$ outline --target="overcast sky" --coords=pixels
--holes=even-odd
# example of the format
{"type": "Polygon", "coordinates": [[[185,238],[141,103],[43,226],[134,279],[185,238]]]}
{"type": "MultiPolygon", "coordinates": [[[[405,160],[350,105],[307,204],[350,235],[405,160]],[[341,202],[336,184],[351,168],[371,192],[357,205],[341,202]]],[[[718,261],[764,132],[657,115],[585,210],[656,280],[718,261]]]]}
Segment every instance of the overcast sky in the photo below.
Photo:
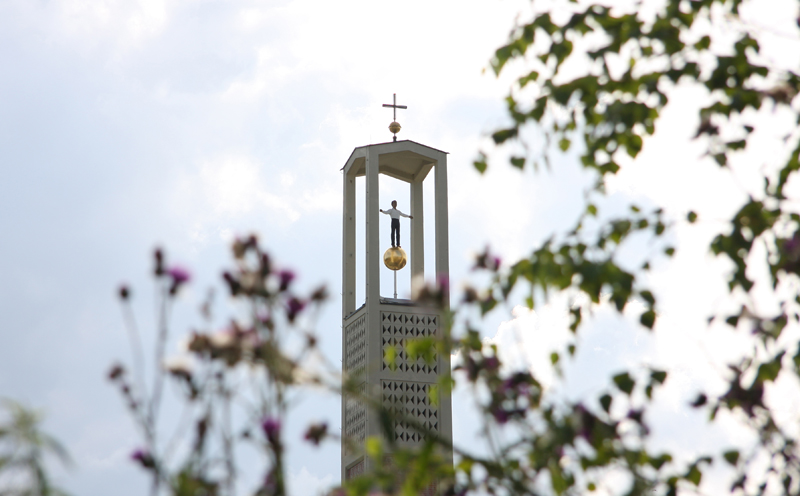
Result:
{"type": "MultiPolygon", "coordinates": [[[[73,472],[59,473],[59,482],[78,495],[142,495],[148,481],[127,457],[140,442],[120,399],[104,378],[110,363],[130,356],[115,293],[120,282],[132,284],[142,328],[152,330],[151,251],[163,245],[170,260],[191,268],[194,281],[180,296],[171,348],[198,318],[195,311],[208,286],[218,285],[232,237],[256,231],[281,265],[299,270],[301,287],[328,282],[333,296],[319,324],[323,348],[333,362],[340,358],[341,169],[353,148],[390,140],[391,111],[381,108],[397,92],[401,139],[409,139],[449,152],[451,271],[454,282],[467,277],[472,255],[490,244],[508,261],[523,255],[536,242],[570,225],[583,207],[583,192],[592,177],[581,171],[574,155],[558,157],[551,171],[519,173],[499,163],[481,178],[470,165],[492,127],[502,123],[507,81],[483,73],[493,52],[506,38],[517,16],[530,17],[530,3],[519,1],[331,1],[7,0],[0,2],[0,313],[0,395],[22,400],[47,412],[46,428],[66,443],[78,464],[73,472]]],[[[700,158],[700,147],[688,144],[702,92],[680,87],[655,136],[612,184],[608,213],[635,201],[645,205],[663,204],[676,220],[692,207],[711,222],[679,227],[673,238],[680,249],[674,262],[660,261],[651,280],[660,298],[660,324],[654,336],[635,328],[635,309],[627,322],[599,307],[582,340],[584,345],[563,389],[573,396],[601,390],[609,374],[624,366],[655,362],[676,368],[654,416],[664,428],[654,430],[663,444],[693,453],[742,432],[731,426],[704,432],[701,419],[682,407],[701,384],[719,384],[720,361],[741,352],[746,343],[704,331],[705,316],[718,309],[726,288],[719,275],[727,269],[708,256],[707,243],[756,183],[757,154],[736,161],[738,180],[700,158]]],[[[550,347],[564,342],[564,302],[557,301],[533,314],[519,308],[494,316],[483,331],[511,354],[519,353],[515,332],[524,337],[520,366],[542,367],[550,347]]],[[[288,461],[295,495],[339,482],[339,447],[333,443],[316,450],[296,442],[288,461]]],[[[310,396],[300,403],[291,435],[300,437],[301,423],[316,419],[339,425],[338,398],[310,396]]],[[[770,9],[747,11],[755,20],[796,36],[796,5],[769,1],[770,9]]],[[[792,125],[790,116],[764,112],[757,117],[769,131],[757,136],[762,154],[781,156],[780,130],[792,125]]],[[[797,40],[765,32],[762,45],[783,62],[797,65],[797,40]]],[[[454,419],[456,441],[475,448],[473,416],[463,413],[454,419]]],[[[392,195],[407,209],[408,193],[390,181],[381,181],[381,204],[392,195]]],[[[797,396],[788,395],[779,404],[788,412],[800,410],[797,396]]],[[[463,412],[469,403],[459,395],[454,411],[463,412]]],[[[634,260],[647,250],[639,246],[628,254],[634,260]]]]}

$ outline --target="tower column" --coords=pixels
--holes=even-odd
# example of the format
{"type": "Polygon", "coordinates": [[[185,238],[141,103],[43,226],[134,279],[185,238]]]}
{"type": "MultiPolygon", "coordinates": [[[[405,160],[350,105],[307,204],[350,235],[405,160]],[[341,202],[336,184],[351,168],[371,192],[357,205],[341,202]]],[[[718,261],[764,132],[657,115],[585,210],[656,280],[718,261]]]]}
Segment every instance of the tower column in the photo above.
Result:
{"type": "MultiPolygon", "coordinates": [[[[365,169],[366,183],[365,213],[366,221],[366,268],[365,308],[367,343],[367,366],[365,372],[367,394],[371,397],[380,397],[380,381],[377,376],[382,360],[380,309],[380,282],[381,254],[379,238],[381,217],[379,199],[379,160],[380,156],[376,147],[368,147],[366,151],[365,169]]],[[[366,436],[380,435],[380,426],[374,416],[368,416],[366,422],[366,436]]],[[[371,469],[368,458],[364,469],[371,469]]]]}
{"type": "MultiPolygon", "coordinates": [[[[447,154],[438,151],[437,163],[434,168],[435,190],[435,261],[436,278],[447,277],[449,281],[449,248],[448,225],[448,201],[447,178],[447,154]]],[[[448,307],[449,307],[449,300],[445,300],[448,307]]]]}
{"type": "Polygon", "coordinates": [[[423,197],[423,185],[422,181],[417,181],[410,184],[411,196],[411,202],[410,215],[414,218],[411,220],[410,247],[411,289],[412,295],[418,288],[415,286],[424,284],[424,220],[423,197]]]}
{"type": "Polygon", "coordinates": [[[356,225],[355,221],[356,213],[356,199],[355,174],[345,173],[343,177],[343,196],[344,200],[343,217],[343,244],[342,248],[343,262],[342,287],[342,315],[347,316],[356,309],[356,297],[355,293],[356,281],[356,225]]]}
{"type": "Polygon", "coordinates": [[[366,286],[365,290],[367,306],[373,303],[377,304],[380,293],[380,251],[379,234],[380,228],[379,177],[379,155],[374,148],[367,148],[365,168],[366,182],[365,216],[366,220],[366,258],[365,262],[366,286]]]}

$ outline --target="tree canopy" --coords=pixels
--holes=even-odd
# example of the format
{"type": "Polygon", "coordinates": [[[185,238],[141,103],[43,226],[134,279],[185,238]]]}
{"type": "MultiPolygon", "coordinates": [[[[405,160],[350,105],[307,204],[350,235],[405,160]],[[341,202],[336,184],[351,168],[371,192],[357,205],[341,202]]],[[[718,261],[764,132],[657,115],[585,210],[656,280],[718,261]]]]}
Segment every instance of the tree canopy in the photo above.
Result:
{"type": "MultiPolygon", "coordinates": [[[[634,271],[620,263],[620,248],[637,232],[665,240],[664,255],[674,255],[670,233],[678,222],[704,222],[694,211],[685,212],[685,219],[669,218],[660,207],[645,209],[631,203],[629,215],[611,217],[598,215],[598,205],[605,199],[607,180],[636,159],[658,127],[659,120],[679,84],[703,88],[705,101],[698,110],[698,124],[694,138],[705,149],[705,157],[735,175],[731,162],[753,147],[753,136],[778,110],[794,115],[794,124],[781,130],[784,148],[773,161],[755,165],[762,182],[746,185],[747,199],[708,246],[710,252],[730,262],[729,302],[737,311],[718,313],[708,308],[709,324],[720,319],[737,332],[752,334],[752,352],[728,366],[726,393],[717,395],[700,391],[691,406],[706,409],[712,422],[722,410],[731,411],[758,435],[759,444],[746,452],[731,450],[700,457],[683,469],[673,464],[669,453],[652,454],[645,451],[647,402],[636,405],[631,393],[641,387],[647,399],[670,371],[624,372],[612,377],[615,388],[633,403],[627,417],[611,416],[609,407],[621,394],[599,397],[600,410],[587,413],[578,403],[562,414],[542,408],[549,427],[530,438],[531,477],[537,470],[548,471],[554,493],[592,491],[591,472],[598,467],[622,466],[633,476],[629,494],[649,494],[653,490],[670,495],[700,483],[704,466],[719,458],[738,471],[729,489],[747,494],[796,493],[800,488],[797,433],[790,423],[778,421],[765,395],[780,374],[800,374],[800,351],[797,340],[800,219],[789,186],[800,165],[800,141],[795,127],[800,120],[796,98],[800,81],[796,68],[761,52],[759,37],[768,28],[751,23],[740,14],[748,3],[737,0],[666,1],[656,6],[641,1],[617,8],[590,2],[555,2],[514,29],[507,44],[496,50],[491,66],[498,75],[513,64],[524,67],[506,99],[509,124],[491,134],[494,144],[511,149],[510,165],[523,169],[550,163],[551,154],[575,149],[584,167],[596,173],[596,182],[588,194],[584,213],[572,228],[534,248],[529,256],[496,275],[492,288],[479,302],[485,312],[521,283],[531,286],[530,306],[549,292],[575,291],[597,304],[605,293],[619,313],[634,299],[645,304],[639,323],[651,330],[658,320],[658,302],[646,283],[652,260],[662,254],[649,255],[634,271]],[[590,426],[591,455],[582,453],[574,425],[590,426]],[[623,424],[632,422],[640,426],[641,442],[632,444],[620,437],[623,424]],[[579,463],[568,467],[558,460],[564,449],[575,450],[579,463]],[[541,133],[541,144],[522,137],[526,125],[541,133]],[[770,290],[756,295],[758,273],[764,273],[770,290]],[[540,449],[545,438],[553,451],[540,449]]],[[[573,306],[571,330],[579,334],[587,305],[573,306]]],[[[486,155],[480,154],[474,165],[481,173],[488,167],[486,155]]],[[[519,456],[509,457],[504,477],[519,456]]],[[[707,185],[707,195],[715,195],[714,185],[707,185]]],[[[798,30],[786,35],[797,41],[798,30]]]]}

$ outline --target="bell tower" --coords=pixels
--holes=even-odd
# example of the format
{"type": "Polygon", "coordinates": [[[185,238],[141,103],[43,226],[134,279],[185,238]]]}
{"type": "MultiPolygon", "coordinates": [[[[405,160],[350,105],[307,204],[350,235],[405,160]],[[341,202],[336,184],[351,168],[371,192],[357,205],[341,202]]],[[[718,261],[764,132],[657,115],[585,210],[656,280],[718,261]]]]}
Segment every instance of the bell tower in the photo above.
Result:
{"type": "MultiPolygon", "coordinates": [[[[410,140],[397,141],[396,134],[401,129],[395,117],[389,129],[395,134],[394,141],[355,148],[343,168],[342,333],[342,361],[344,374],[357,383],[363,397],[381,404],[401,418],[409,419],[448,440],[452,440],[452,412],[450,392],[438,394],[438,401],[431,400],[431,392],[441,375],[450,374],[450,357],[437,353],[432,362],[421,358],[412,359],[406,352],[406,341],[439,334],[444,324],[441,310],[406,299],[382,295],[380,291],[381,277],[393,277],[405,264],[405,252],[391,248],[382,256],[382,240],[385,248],[389,241],[379,239],[379,224],[390,220],[380,212],[379,174],[385,175],[407,184],[410,189],[410,243],[405,245],[409,252],[412,293],[425,280],[424,239],[425,206],[423,202],[423,184],[433,175],[435,235],[435,271],[427,275],[449,279],[447,163],[447,153],[410,140]],[[364,300],[356,301],[356,224],[365,221],[364,260],[364,300]],[[356,177],[365,177],[365,219],[356,219],[356,177]]],[[[376,414],[359,396],[345,394],[342,399],[342,429],[341,474],[343,482],[370,470],[372,461],[365,455],[365,443],[368,437],[384,435],[376,414]]],[[[401,420],[395,420],[392,434],[397,445],[411,447],[424,443],[424,434],[401,420]]],[[[383,106],[398,108],[395,104],[383,106]]]]}

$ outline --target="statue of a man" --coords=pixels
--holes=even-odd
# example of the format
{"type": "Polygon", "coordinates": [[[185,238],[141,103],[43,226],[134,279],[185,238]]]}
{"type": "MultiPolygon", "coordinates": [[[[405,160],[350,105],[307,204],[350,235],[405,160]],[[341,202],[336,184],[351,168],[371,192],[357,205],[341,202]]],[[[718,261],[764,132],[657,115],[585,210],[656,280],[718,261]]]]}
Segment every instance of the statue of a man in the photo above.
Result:
{"type": "Polygon", "coordinates": [[[400,225],[399,218],[402,216],[413,220],[413,217],[402,212],[397,209],[397,200],[391,201],[392,208],[385,211],[380,208],[380,212],[391,216],[391,241],[392,247],[400,247],[400,225]]]}

